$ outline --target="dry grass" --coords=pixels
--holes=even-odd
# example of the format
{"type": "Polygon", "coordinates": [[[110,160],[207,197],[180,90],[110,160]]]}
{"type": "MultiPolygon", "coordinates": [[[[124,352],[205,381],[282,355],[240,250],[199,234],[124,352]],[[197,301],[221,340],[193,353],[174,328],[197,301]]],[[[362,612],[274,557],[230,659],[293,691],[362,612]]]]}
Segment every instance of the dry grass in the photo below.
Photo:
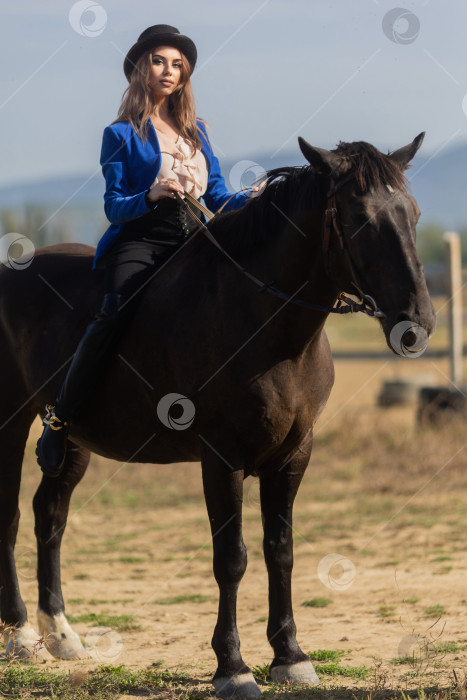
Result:
{"type": "MultiPolygon", "coordinates": [[[[403,409],[380,409],[375,400],[382,380],[413,371],[413,361],[402,365],[362,362],[338,362],[336,388],[318,426],[313,457],[296,501],[295,518],[295,607],[299,638],[306,652],[324,648],[343,655],[341,667],[371,669],[367,679],[323,674],[319,692],[264,685],[265,697],[356,699],[405,698],[409,691],[432,700],[465,699],[463,673],[467,660],[467,606],[462,589],[467,563],[464,534],[466,522],[465,423],[457,420],[437,429],[421,430],[415,426],[413,405],[403,409]],[[354,584],[344,591],[327,589],[315,575],[321,558],[335,551],[355,563],[357,574],[354,584]],[[300,603],[317,598],[332,601],[325,607],[306,607],[300,603]],[[435,619],[426,617],[427,608],[440,612],[435,619]],[[392,612],[381,617],[380,610],[392,612]]],[[[214,657],[208,646],[216,614],[216,587],[212,576],[209,528],[204,506],[199,465],[130,465],[119,471],[120,464],[94,456],[87,475],[74,497],[63,550],[64,591],[78,631],[84,638],[91,624],[90,611],[101,617],[132,616],[138,629],[122,631],[125,653],[117,663],[140,674],[162,655],[171,673],[181,669],[187,680],[176,686],[151,690],[153,697],[202,699],[209,696],[208,680],[214,670],[214,657]],[[159,605],[170,597],[174,604],[159,605]],[[189,601],[196,594],[200,604],[189,601]]],[[[271,655],[263,637],[267,610],[257,480],[248,479],[245,485],[245,537],[249,550],[249,568],[240,591],[239,616],[244,655],[250,664],[262,667],[271,655]]],[[[21,499],[22,519],[18,545],[21,555],[20,584],[31,611],[35,604],[33,523],[30,502],[41,475],[34,460],[35,424],[27,450],[21,499]]],[[[416,369],[435,371],[441,379],[448,369],[443,362],[421,361],[416,369]]],[[[97,664],[85,662],[86,674],[97,672],[97,664]]],[[[67,663],[53,668],[78,671],[67,663]]]]}

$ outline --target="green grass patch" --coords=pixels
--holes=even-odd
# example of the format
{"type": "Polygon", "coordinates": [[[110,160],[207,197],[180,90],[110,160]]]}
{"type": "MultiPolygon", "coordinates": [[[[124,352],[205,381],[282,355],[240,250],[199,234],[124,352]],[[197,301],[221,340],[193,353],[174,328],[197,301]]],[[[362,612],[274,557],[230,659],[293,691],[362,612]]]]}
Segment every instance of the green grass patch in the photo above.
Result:
{"type": "Polygon", "coordinates": [[[400,657],[396,657],[390,660],[391,665],[412,665],[418,661],[420,660],[414,655],[407,655],[400,657]]]}
{"type": "Polygon", "coordinates": [[[439,605],[428,606],[430,607],[425,608],[424,616],[427,617],[438,617],[447,613],[446,612],[444,606],[437,604],[439,605]]]}
{"type": "Polygon", "coordinates": [[[465,643],[452,642],[446,641],[435,645],[435,651],[441,653],[457,653],[461,651],[465,651],[467,648],[467,644],[465,643]]]}
{"type": "Polygon", "coordinates": [[[378,616],[382,618],[388,618],[396,615],[395,614],[396,607],[393,605],[381,605],[378,610],[378,616]]]}
{"type": "Polygon", "coordinates": [[[74,554],[77,556],[89,556],[89,555],[93,556],[98,553],[100,552],[98,544],[94,545],[90,548],[84,548],[76,550],[74,554]]]}
{"type": "Polygon", "coordinates": [[[122,563],[127,563],[131,564],[136,563],[141,563],[146,562],[146,559],[142,558],[143,557],[127,556],[121,556],[116,560],[122,563]]]}
{"type": "Polygon", "coordinates": [[[379,563],[379,566],[384,567],[397,566],[400,562],[400,560],[391,560],[387,561],[379,563]]]}
{"type": "Polygon", "coordinates": [[[341,650],[333,650],[319,649],[312,652],[308,652],[308,655],[315,664],[315,669],[317,674],[335,677],[338,676],[362,680],[366,679],[371,672],[371,668],[364,666],[353,667],[351,666],[340,666],[340,659],[348,652],[341,650]]]}
{"type": "MultiPolygon", "coordinates": [[[[183,673],[163,670],[159,667],[136,671],[123,666],[101,666],[97,669],[88,672],[83,668],[70,673],[66,672],[54,673],[52,671],[18,663],[3,668],[0,663],[0,693],[15,700],[38,698],[54,698],[62,700],[114,700],[124,694],[128,694],[164,698],[178,698],[186,700],[212,700],[212,689],[199,688],[193,678],[183,673]]],[[[369,700],[369,692],[367,688],[350,688],[342,687],[332,688],[302,689],[272,684],[264,693],[264,698],[290,698],[290,700],[307,700],[325,697],[334,700],[369,700]]],[[[382,700],[459,700],[464,697],[458,688],[419,688],[413,691],[387,690],[381,694],[382,700]]],[[[327,664],[329,673],[325,672],[324,667],[318,670],[321,675],[346,677],[359,680],[367,678],[371,670],[365,666],[357,667],[343,667],[338,664],[327,664]]],[[[253,674],[258,682],[263,683],[268,681],[269,665],[253,668],[253,674]]]]}
{"type": "Polygon", "coordinates": [[[112,700],[124,693],[134,690],[146,691],[170,690],[175,689],[181,685],[190,683],[190,678],[184,674],[154,669],[150,669],[139,671],[134,671],[122,666],[101,666],[97,670],[87,673],[83,670],[72,673],[54,673],[50,671],[15,663],[4,668],[0,667],[0,693],[11,698],[29,698],[33,696],[60,698],[64,700],[78,700],[91,697],[97,700],[112,700]]]}
{"type": "Polygon", "coordinates": [[[434,572],[434,575],[444,575],[448,574],[452,571],[453,567],[451,566],[444,566],[434,572]]]}
{"type": "Polygon", "coordinates": [[[67,620],[71,623],[90,623],[96,626],[108,627],[120,631],[127,631],[140,629],[140,625],[134,622],[134,615],[111,615],[104,613],[91,613],[93,612],[75,616],[69,615],[67,620]]]}
{"type": "Polygon", "coordinates": [[[97,599],[93,598],[88,601],[88,605],[92,605],[117,604],[122,604],[135,602],[133,598],[119,599],[97,599]]]}
{"type": "Polygon", "coordinates": [[[58,694],[67,689],[69,685],[68,677],[64,674],[54,674],[47,670],[43,670],[32,666],[27,666],[20,663],[16,663],[4,668],[0,667],[0,693],[8,697],[21,697],[25,691],[37,691],[46,690],[50,693],[58,694]],[[15,695],[11,694],[14,689],[15,695]],[[23,691],[20,696],[19,691],[23,691]]]}
{"type": "Polygon", "coordinates": [[[336,663],[322,664],[317,664],[315,668],[318,675],[325,675],[334,677],[338,676],[362,680],[366,679],[372,671],[372,669],[366,666],[360,666],[356,667],[348,666],[341,666],[337,661],[336,663]]]}
{"type": "Polygon", "coordinates": [[[264,682],[269,679],[269,664],[264,664],[266,665],[253,667],[252,672],[254,677],[256,681],[264,682]]]}
{"type": "Polygon", "coordinates": [[[415,604],[419,602],[420,598],[416,596],[412,596],[403,600],[402,603],[407,604],[415,604]]]}
{"type": "Polygon", "coordinates": [[[432,559],[431,562],[438,562],[451,561],[452,559],[452,557],[451,556],[443,555],[444,556],[439,556],[435,558],[432,559]]]}
{"type": "Polygon", "coordinates": [[[339,661],[342,656],[347,652],[339,650],[327,650],[319,649],[312,652],[308,652],[308,655],[312,661],[322,662],[327,661],[339,661]]]}
{"type": "Polygon", "coordinates": [[[214,600],[213,596],[209,596],[198,594],[192,594],[190,595],[180,595],[172,597],[161,599],[154,601],[156,604],[163,605],[172,605],[189,602],[192,603],[202,603],[214,600]]]}
{"type": "Polygon", "coordinates": [[[326,607],[334,602],[331,599],[323,597],[316,597],[309,600],[304,601],[301,605],[305,607],[322,608],[326,607]]]}

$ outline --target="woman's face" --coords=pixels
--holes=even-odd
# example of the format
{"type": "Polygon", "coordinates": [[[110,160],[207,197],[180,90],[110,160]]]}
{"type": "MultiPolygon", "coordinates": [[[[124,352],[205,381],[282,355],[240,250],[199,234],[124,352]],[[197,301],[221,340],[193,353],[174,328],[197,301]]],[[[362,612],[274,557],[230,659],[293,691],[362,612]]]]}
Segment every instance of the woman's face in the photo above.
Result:
{"type": "Polygon", "coordinates": [[[180,51],[173,47],[165,46],[161,46],[151,50],[151,69],[148,83],[155,96],[170,96],[180,83],[182,67],[182,57],[180,51]]]}

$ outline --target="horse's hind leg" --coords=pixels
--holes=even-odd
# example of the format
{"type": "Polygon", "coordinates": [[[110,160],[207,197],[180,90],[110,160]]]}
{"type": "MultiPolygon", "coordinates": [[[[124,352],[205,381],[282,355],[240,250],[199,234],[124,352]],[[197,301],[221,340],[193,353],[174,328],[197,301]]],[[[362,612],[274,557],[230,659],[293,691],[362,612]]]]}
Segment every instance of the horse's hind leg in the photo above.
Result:
{"type": "Polygon", "coordinates": [[[301,650],[296,639],[296,626],[293,618],[291,584],[293,561],[292,512],[295,497],[308,463],[311,451],[311,445],[296,454],[283,468],[262,472],[260,476],[260,491],[264,533],[264,552],[269,580],[269,616],[267,630],[268,639],[274,651],[274,658],[270,668],[270,675],[276,682],[287,681],[317,685],[319,681],[309,657],[301,650]]]}
{"type": "Polygon", "coordinates": [[[39,602],[37,616],[40,634],[44,638],[47,649],[54,657],[66,659],[82,658],[88,655],[85,651],[77,634],[71,628],[65,616],[60,573],[60,547],[68,516],[70,499],[74,489],[84,475],[90,459],[90,452],[69,441],[63,470],[58,478],[43,477],[33,501],[36,522],[35,531],[37,540],[38,566],[39,602]]]}
{"type": "MultiPolygon", "coordinates": [[[[26,408],[15,414],[15,407],[9,406],[10,412],[8,416],[6,411],[0,411],[0,584],[0,617],[5,626],[4,637],[7,642],[7,655],[24,660],[44,660],[51,657],[39,644],[39,636],[28,621],[26,606],[21,598],[15,562],[14,553],[20,516],[18,505],[23,456],[30,427],[35,415],[34,410],[26,408]]],[[[11,386],[7,395],[12,395],[11,386]]]]}

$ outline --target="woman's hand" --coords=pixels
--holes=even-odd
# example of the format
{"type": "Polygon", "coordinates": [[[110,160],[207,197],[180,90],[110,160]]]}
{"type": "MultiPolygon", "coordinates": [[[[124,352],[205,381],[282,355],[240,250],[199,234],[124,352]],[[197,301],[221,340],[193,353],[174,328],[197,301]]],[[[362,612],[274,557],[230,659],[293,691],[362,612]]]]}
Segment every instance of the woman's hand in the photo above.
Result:
{"type": "Polygon", "coordinates": [[[162,198],[166,197],[175,198],[174,191],[183,194],[184,190],[181,184],[175,179],[164,178],[160,181],[156,179],[149,190],[147,197],[151,202],[155,202],[162,198]]]}
{"type": "Polygon", "coordinates": [[[255,196],[259,196],[257,195],[262,192],[266,185],[266,181],[263,180],[260,184],[259,186],[254,186],[251,188],[252,192],[252,195],[251,193],[250,198],[255,196]]]}

